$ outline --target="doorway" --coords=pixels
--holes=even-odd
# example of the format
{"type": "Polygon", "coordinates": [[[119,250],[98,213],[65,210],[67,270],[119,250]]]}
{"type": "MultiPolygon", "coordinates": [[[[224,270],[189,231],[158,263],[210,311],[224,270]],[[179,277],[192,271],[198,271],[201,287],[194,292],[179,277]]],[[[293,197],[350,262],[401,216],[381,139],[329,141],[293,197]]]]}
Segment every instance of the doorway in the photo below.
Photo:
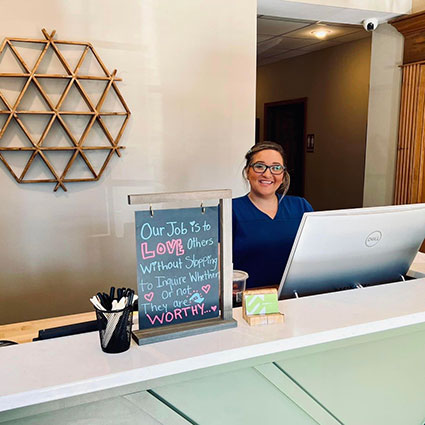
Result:
{"type": "Polygon", "coordinates": [[[296,196],[304,197],[304,167],[305,159],[304,155],[305,149],[305,131],[307,98],[298,99],[278,102],[264,103],[264,140],[279,143],[283,148],[286,155],[286,166],[291,178],[291,182],[288,194],[296,196]]]}

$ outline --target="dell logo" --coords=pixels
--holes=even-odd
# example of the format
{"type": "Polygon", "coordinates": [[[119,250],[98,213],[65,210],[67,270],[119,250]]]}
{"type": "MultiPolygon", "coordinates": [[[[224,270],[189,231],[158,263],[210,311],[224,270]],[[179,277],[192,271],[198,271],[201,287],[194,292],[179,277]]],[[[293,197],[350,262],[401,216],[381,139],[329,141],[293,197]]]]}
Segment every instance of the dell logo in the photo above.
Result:
{"type": "Polygon", "coordinates": [[[366,246],[369,247],[375,246],[381,239],[382,237],[382,233],[379,231],[374,231],[368,235],[365,241],[366,246]]]}

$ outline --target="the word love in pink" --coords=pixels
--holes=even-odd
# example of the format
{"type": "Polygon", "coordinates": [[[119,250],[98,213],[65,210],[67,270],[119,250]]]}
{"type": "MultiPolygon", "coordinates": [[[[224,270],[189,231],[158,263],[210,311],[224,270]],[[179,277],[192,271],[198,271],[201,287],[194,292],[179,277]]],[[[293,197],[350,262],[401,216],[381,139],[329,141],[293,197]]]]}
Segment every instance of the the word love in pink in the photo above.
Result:
{"type": "Polygon", "coordinates": [[[158,243],[155,248],[150,250],[147,242],[141,243],[141,254],[143,259],[148,259],[153,258],[157,255],[163,255],[167,253],[170,254],[174,254],[179,257],[185,253],[183,246],[182,239],[173,239],[165,242],[166,243],[160,242],[158,243]]]}

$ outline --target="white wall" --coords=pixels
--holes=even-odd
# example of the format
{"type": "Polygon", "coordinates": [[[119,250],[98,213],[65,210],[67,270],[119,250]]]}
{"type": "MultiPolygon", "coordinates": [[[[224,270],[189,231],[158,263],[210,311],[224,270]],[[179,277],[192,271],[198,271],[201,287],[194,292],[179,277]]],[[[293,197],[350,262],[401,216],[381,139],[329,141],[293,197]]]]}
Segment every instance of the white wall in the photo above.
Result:
{"type": "Polygon", "coordinates": [[[363,206],[391,205],[393,201],[398,135],[401,82],[401,71],[400,67],[402,63],[404,38],[396,29],[389,24],[379,25],[372,35],[369,101],[365,173],[363,200],[363,206]]]}
{"type": "Polygon", "coordinates": [[[118,2],[110,0],[47,0],[31,1],[17,0],[2,10],[0,37],[19,37],[42,38],[41,29],[56,30],[59,39],[91,41],[109,70],[116,68],[123,82],[118,84],[132,114],[121,143],[127,147],[121,159],[114,156],[100,182],[68,183],[68,192],[53,192],[53,184],[17,184],[0,163],[1,206],[0,211],[0,323],[12,322],[90,310],[89,296],[114,284],[136,287],[136,270],[133,216],[134,207],[127,206],[127,194],[224,188],[233,188],[235,196],[242,194],[244,189],[240,173],[244,152],[254,143],[256,6],[255,0],[151,0],[118,2]]]}
{"type": "Polygon", "coordinates": [[[425,10],[425,0],[412,0],[412,13],[416,13],[425,10]]]}

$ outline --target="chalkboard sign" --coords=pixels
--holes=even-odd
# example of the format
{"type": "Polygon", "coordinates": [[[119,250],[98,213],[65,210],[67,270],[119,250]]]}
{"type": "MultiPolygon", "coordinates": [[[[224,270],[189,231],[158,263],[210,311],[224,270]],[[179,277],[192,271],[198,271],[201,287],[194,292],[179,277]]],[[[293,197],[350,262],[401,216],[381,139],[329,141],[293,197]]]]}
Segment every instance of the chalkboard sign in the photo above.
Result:
{"type": "Polygon", "coordinates": [[[176,209],[135,212],[139,307],[139,330],[185,323],[218,317],[219,313],[219,275],[218,252],[218,208],[214,207],[176,209]]]}

